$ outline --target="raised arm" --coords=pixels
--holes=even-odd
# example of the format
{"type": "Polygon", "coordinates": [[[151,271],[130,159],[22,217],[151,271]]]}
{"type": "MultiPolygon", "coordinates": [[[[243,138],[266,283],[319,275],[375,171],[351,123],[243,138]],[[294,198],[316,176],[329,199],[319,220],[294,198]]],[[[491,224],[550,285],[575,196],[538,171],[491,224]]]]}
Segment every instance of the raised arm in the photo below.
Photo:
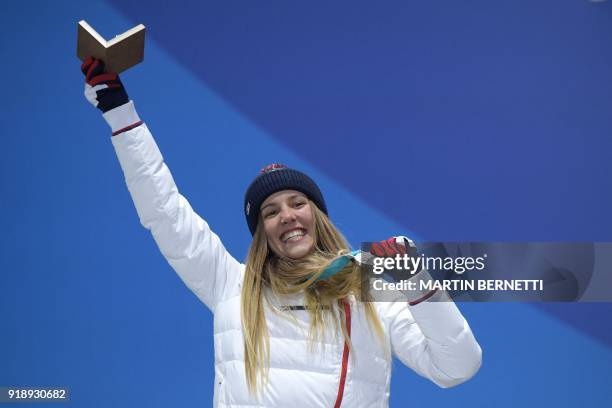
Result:
{"type": "MultiPolygon", "coordinates": [[[[481,348],[475,339],[467,322],[446,292],[433,290],[429,291],[403,291],[396,302],[379,305],[381,316],[387,326],[393,353],[406,365],[443,388],[454,386],[466,381],[477,372],[481,364],[481,348]]],[[[417,256],[416,247],[412,241],[405,237],[394,237],[371,245],[371,255],[382,257],[392,257],[405,254],[413,257],[417,256]]],[[[431,278],[426,270],[420,270],[411,280],[417,283],[419,279],[431,278]]]]}
{"type": "Polygon", "coordinates": [[[124,174],[127,185],[142,225],[150,230],[162,254],[184,282],[213,312],[218,302],[238,292],[244,267],[227,252],[217,235],[212,232],[206,222],[196,214],[186,199],[179,193],[172,176],[148,128],[140,119],[121,82],[116,74],[103,73],[103,68],[98,60],[88,59],[83,64],[82,69],[86,77],[85,94],[88,100],[102,111],[105,119],[112,129],[112,142],[124,174]]]}
{"type": "Polygon", "coordinates": [[[439,386],[445,388],[455,386],[468,380],[477,372],[481,364],[481,349],[474,337],[468,324],[452,300],[442,301],[437,296],[448,296],[443,292],[439,292],[429,299],[412,307],[405,302],[396,303],[387,310],[391,318],[389,324],[389,333],[393,352],[403,363],[439,386]]]}

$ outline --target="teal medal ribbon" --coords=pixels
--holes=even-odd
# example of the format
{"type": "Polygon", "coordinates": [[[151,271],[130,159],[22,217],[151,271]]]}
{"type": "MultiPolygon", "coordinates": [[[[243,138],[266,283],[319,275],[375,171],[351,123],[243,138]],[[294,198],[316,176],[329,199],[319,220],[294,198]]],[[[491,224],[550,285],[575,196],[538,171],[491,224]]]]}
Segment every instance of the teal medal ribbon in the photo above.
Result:
{"type": "Polygon", "coordinates": [[[362,252],[359,250],[355,250],[347,254],[339,257],[332,262],[317,278],[315,282],[329,278],[341,271],[350,261],[354,261],[359,262],[357,256],[362,252]]]}

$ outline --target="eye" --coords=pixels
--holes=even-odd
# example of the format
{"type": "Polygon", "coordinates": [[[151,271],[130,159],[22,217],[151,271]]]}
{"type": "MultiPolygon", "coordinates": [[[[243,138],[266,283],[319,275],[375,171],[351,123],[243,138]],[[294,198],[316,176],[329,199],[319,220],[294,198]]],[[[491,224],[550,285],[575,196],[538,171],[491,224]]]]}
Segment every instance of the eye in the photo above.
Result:
{"type": "Polygon", "coordinates": [[[297,201],[294,205],[295,208],[299,208],[303,207],[306,203],[306,201],[297,201]]]}
{"type": "Polygon", "coordinates": [[[262,216],[266,219],[270,218],[276,215],[277,214],[277,210],[269,210],[262,216]]]}

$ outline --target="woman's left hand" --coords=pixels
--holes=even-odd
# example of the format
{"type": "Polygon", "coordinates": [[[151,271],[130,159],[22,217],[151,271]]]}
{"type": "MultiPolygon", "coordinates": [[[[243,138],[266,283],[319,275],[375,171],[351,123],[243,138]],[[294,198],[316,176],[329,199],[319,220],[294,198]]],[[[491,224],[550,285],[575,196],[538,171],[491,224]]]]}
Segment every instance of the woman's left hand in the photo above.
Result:
{"type": "Polygon", "coordinates": [[[370,245],[370,253],[375,256],[380,257],[392,257],[396,255],[402,255],[407,254],[413,256],[416,252],[416,246],[412,240],[404,236],[400,236],[396,237],[394,236],[382,241],[373,243],[370,245]]]}

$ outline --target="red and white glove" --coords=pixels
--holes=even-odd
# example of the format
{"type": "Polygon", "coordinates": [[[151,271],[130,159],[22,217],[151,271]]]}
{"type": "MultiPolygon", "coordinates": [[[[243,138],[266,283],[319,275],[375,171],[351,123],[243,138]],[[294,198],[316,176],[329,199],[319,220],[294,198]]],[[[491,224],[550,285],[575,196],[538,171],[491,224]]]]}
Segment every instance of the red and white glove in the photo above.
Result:
{"type": "Polygon", "coordinates": [[[117,73],[104,73],[104,64],[101,60],[89,57],[84,60],[81,66],[81,70],[85,76],[85,96],[90,103],[102,111],[105,119],[111,128],[113,137],[143,124],[135,110],[133,102],[129,100],[127,93],[117,73]]]}
{"type": "Polygon", "coordinates": [[[407,254],[411,256],[416,255],[416,246],[413,241],[404,236],[400,236],[396,237],[391,237],[385,240],[371,244],[370,253],[375,256],[382,257],[393,257],[398,254],[402,255],[407,254]]]}
{"type": "Polygon", "coordinates": [[[104,73],[104,64],[101,60],[91,57],[87,57],[81,65],[81,70],[86,77],[85,88],[84,94],[89,102],[104,113],[129,102],[129,99],[125,89],[117,73],[104,73]]]}
{"type": "MultiPolygon", "coordinates": [[[[391,237],[383,241],[372,243],[370,247],[370,254],[377,257],[394,257],[397,255],[407,255],[414,258],[418,256],[417,252],[417,248],[414,242],[405,236],[400,236],[396,237],[391,237]]],[[[422,268],[414,273],[406,280],[413,283],[415,290],[405,290],[401,291],[408,301],[409,305],[414,306],[432,297],[437,291],[437,289],[429,290],[421,288],[421,281],[425,282],[433,279],[426,269],[422,268]]]]}

